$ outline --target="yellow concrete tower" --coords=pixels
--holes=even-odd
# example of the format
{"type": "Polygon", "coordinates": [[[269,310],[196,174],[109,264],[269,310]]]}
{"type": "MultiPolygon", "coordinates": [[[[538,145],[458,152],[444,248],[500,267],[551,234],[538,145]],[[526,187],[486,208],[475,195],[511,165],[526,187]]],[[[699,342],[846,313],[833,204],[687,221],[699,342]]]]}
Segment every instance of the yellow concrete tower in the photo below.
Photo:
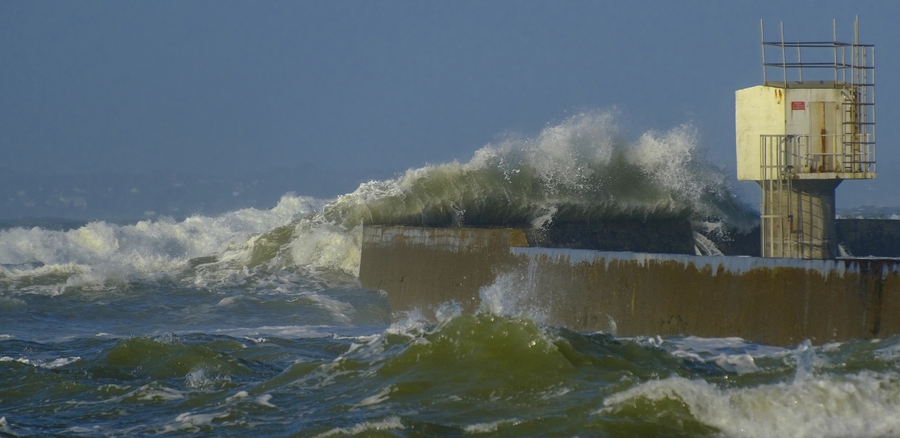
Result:
{"type": "Polygon", "coordinates": [[[785,42],[783,23],[780,42],[766,42],[761,21],[764,84],[736,91],[736,140],[738,179],[757,181],[762,188],[761,211],[762,256],[813,259],[836,258],[835,225],[835,188],[845,179],[875,179],[874,45],[858,44],[858,20],[854,27],[854,44],[838,42],[835,28],[833,42],[785,42]],[[778,52],[780,62],[767,62],[767,52],[778,52]],[[772,69],[781,73],[772,81],[767,74],[772,69]]]}

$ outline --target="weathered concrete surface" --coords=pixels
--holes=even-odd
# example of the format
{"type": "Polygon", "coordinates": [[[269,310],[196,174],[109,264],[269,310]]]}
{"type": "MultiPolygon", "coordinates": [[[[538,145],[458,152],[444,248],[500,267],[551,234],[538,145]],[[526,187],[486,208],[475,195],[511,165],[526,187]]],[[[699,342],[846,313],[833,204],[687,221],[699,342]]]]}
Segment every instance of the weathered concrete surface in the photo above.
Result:
{"type": "Polygon", "coordinates": [[[366,226],[364,230],[359,275],[361,284],[367,288],[387,291],[392,311],[396,312],[417,309],[428,317],[442,304],[453,301],[461,305],[465,311],[473,311],[478,305],[478,289],[494,282],[497,267],[513,260],[508,248],[528,245],[525,233],[520,229],[428,228],[393,226],[366,226]]]}
{"type": "Polygon", "coordinates": [[[443,303],[458,302],[466,312],[478,308],[481,294],[527,313],[530,308],[543,315],[547,324],[585,331],[601,330],[625,336],[644,335],[694,335],[708,337],[738,336],[751,341],[777,345],[791,345],[809,339],[816,343],[890,336],[900,332],[900,263],[889,260],[808,260],[737,257],[710,257],[527,247],[525,231],[514,229],[476,229],[373,226],[365,228],[359,279],[365,288],[386,290],[393,312],[419,309],[427,316],[443,303]]]}
{"type": "Polygon", "coordinates": [[[838,255],[835,226],[835,190],[842,180],[795,180],[786,185],[780,181],[760,181],[762,192],[761,218],[762,257],[814,259],[834,259],[838,255]]]}
{"type": "Polygon", "coordinates": [[[616,220],[594,221],[554,221],[547,229],[525,229],[530,246],[581,249],[600,249],[608,251],[634,251],[658,253],[687,254],[695,254],[691,225],[687,219],[674,219],[648,220],[616,220]]]}
{"type": "Polygon", "coordinates": [[[538,248],[511,248],[518,261],[507,269],[504,286],[522,306],[546,309],[546,323],[578,330],[600,330],[626,336],[647,335],[694,335],[706,337],[738,336],[751,341],[777,345],[792,345],[808,339],[817,344],[854,339],[878,338],[900,333],[900,266],[896,261],[874,260],[809,260],[736,257],[709,257],[624,253],[538,248]]]}

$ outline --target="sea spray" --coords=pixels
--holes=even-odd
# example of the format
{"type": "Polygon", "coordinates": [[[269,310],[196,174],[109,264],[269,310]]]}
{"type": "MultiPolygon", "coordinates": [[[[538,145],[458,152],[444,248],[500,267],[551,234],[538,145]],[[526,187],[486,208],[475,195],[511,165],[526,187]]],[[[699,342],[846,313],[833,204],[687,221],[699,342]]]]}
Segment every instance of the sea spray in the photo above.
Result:
{"type": "Polygon", "coordinates": [[[899,338],[791,348],[759,345],[736,338],[619,338],[606,333],[580,333],[536,323],[526,312],[482,312],[464,315],[452,302],[441,308],[434,322],[413,311],[393,322],[385,313],[373,327],[361,314],[388,304],[367,302],[376,294],[332,287],[315,294],[352,306],[349,323],[310,312],[320,309],[305,286],[273,290],[263,283],[248,291],[228,286],[212,292],[164,284],[142,294],[139,300],[76,300],[72,293],[54,297],[25,294],[22,311],[10,312],[5,330],[24,325],[25,329],[0,338],[0,395],[5,421],[1,430],[10,435],[142,436],[173,432],[201,435],[310,436],[346,436],[353,433],[393,435],[589,436],[894,436],[900,432],[895,413],[900,405],[899,338]],[[33,318],[73,307],[76,318],[33,318]],[[814,366],[806,369],[797,355],[815,355],[814,366]],[[123,319],[124,332],[109,329],[123,319]],[[46,332],[56,332],[53,341],[43,340],[46,332]],[[226,293],[235,299],[216,305],[226,293]],[[42,325],[55,320],[65,325],[42,325]]]}
{"type": "Polygon", "coordinates": [[[247,265],[246,249],[254,237],[289,223],[296,218],[321,209],[323,202],[312,198],[285,195],[274,208],[268,210],[244,209],[215,217],[193,216],[177,222],[167,218],[154,221],[140,221],[133,225],[119,225],[102,221],[92,222],[78,228],[62,231],[18,227],[0,231],[0,286],[43,293],[58,293],[68,287],[100,287],[111,282],[110,287],[136,280],[154,281],[176,274],[179,270],[199,264],[198,258],[209,257],[226,260],[236,251],[242,252],[240,265],[247,265]]]}
{"type": "Polygon", "coordinates": [[[681,126],[667,132],[648,131],[635,142],[626,140],[615,125],[612,114],[607,112],[590,112],[576,115],[558,125],[546,128],[533,139],[511,138],[482,147],[467,164],[455,162],[409,170],[397,179],[363,184],[357,191],[340,197],[325,207],[325,218],[348,226],[360,223],[445,226],[449,225],[526,224],[551,220],[581,221],[617,218],[635,219],[683,217],[697,219],[714,218],[745,229],[755,224],[755,215],[728,190],[728,180],[705,161],[693,127],[681,126]]]}
{"type": "MultiPolygon", "coordinates": [[[[559,124],[549,126],[532,138],[509,137],[479,149],[468,163],[453,162],[410,169],[398,178],[361,184],[357,190],[330,201],[287,195],[271,210],[245,209],[215,217],[194,216],[178,222],[167,218],[122,226],[97,221],[69,231],[17,228],[0,231],[0,285],[57,294],[69,288],[87,288],[170,277],[199,287],[240,283],[240,277],[257,277],[278,271],[358,274],[362,225],[369,224],[444,226],[475,226],[494,225],[547,227],[556,221],[579,221],[673,219],[693,221],[696,232],[727,240],[728,228],[745,230],[756,223],[756,215],[730,193],[728,179],[704,160],[695,129],[685,125],[663,132],[651,130],[632,142],[622,135],[611,112],[594,111],[577,114],[559,124]]],[[[716,254],[713,242],[704,242],[699,252],[716,254]]]]}

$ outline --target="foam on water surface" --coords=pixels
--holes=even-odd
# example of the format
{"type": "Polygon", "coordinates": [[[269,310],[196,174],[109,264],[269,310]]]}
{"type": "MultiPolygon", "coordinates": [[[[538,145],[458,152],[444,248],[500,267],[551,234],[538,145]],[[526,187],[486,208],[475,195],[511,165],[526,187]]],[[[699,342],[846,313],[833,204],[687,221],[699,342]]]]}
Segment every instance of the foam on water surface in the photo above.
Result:
{"type": "Polygon", "coordinates": [[[821,376],[812,376],[806,379],[787,383],[767,384],[751,387],[721,387],[704,381],[673,377],[647,382],[607,398],[604,407],[595,412],[600,415],[613,413],[627,405],[643,402],[654,403],[666,400],[677,400],[685,404],[693,417],[720,430],[727,436],[742,437],[777,436],[810,437],[868,437],[893,436],[900,432],[900,419],[896,414],[900,408],[900,379],[894,372],[886,374],[863,372],[858,374],[821,376]]]}
{"type": "MultiPolygon", "coordinates": [[[[697,132],[688,125],[625,140],[610,113],[590,111],[549,126],[533,138],[507,137],[478,150],[469,161],[423,166],[389,180],[364,183],[356,191],[329,201],[287,195],[271,210],[248,209],[213,217],[196,216],[180,221],[165,219],[122,225],[99,221],[61,231],[20,227],[0,231],[0,310],[7,311],[0,333],[1,434],[115,436],[168,434],[341,436],[354,435],[639,436],[643,435],[768,436],[897,436],[899,340],[776,348],[732,338],[616,337],[612,319],[609,333],[580,333],[545,325],[546,313],[507,277],[482,290],[482,308],[474,315],[462,313],[460,304],[446,302],[429,321],[420,309],[392,316],[385,296],[361,289],[353,275],[358,274],[362,224],[543,226],[561,220],[676,218],[689,221],[704,235],[726,228],[753,225],[757,215],[732,197],[725,176],[704,163],[697,132]]],[[[700,257],[606,253],[604,262],[699,264],[700,257]]],[[[709,256],[711,272],[745,272],[769,262],[709,256]]],[[[601,262],[598,253],[548,250],[565,263],[601,262]]],[[[839,272],[840,266],[800,264],[795,266],[839,272]]],[[[513,248],[515,254],[537,257],[526,248],[513,248]]]]}
{"type": "Polygon", "coordinates": [[[547,224],[556,220],[594,220],[605,218],[689,217],[708,229],[726,221],[731,227],[746,228],[756,223],[755,214],[728,191],[728,180],[704,160],[696,131],[688,125],[665,131],[648,131],[635,140],[624,139],[611,112],[583,112],[546,128],[532,139],[510,136],[479,149],[468,163],[454,162],[412,169],[394,179],[364,183],[355,191],[328,201],[286,194],[271,210],[245,209],[214,217],[194,216],[178,222],[167,218],[122,226],[100,221],[66,231],[18,227],[0,231],[0,284],[54,295],[70,288],[103,288],[105,284],[177,277],[203,287],[255,275],[253,270],[332,271],[358,275],[362,224],[448,225],[547,224]]]}
{"type": "Polygon", "coordinates": [[[102,285],[108,281],[121,282],[139,279],[152,279],[158,275],[169,276],[183,268],[194,258],[220,254],[226,258],[238,248],[252,247],[252,236],[289,223],[293,219],[321,208],[322,201],[302,197],[286,196],[271,210],[242,210],[215,217],[190,217],[180,222],[167,219],[139,222],[133,225],[118,225],[105,222],[92,222],[82,227],[66,231],[55,231],[36,228],[16,228],[0,231],[0,282],[33,290],[57,291],[68,286],[102,285]]]}
{"type": "Polygon", "coordinates": [[[713,217],[739,227],[749,227],[756,223],[755,215],[728,191],[727,179],[705,162],[694,129],[686,125],[666,132],[649,131],[635,141],[626,140],[619,131],[611,112],[585,112],[546,128],[534,138],[511,137],[481,148],[468,163],[453,162],[410,170],[396,179],[363,184],[357,191],[340,197],[325,208],[325,216],[331,220],[348,224],[367,223],[405,225],[543,224],[555,220],[582,220],[602,218],[631,218],[695,216],[702,219],[713,217]]]}

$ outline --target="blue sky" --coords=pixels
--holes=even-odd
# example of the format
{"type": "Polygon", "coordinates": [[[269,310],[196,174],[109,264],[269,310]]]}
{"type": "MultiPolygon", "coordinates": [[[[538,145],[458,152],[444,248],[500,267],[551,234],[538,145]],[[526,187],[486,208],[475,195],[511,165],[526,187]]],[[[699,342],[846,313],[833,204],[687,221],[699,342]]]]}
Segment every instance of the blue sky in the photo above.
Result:
{"type": "Polygon", "coordinates": [[[355,175],[334,183],[335,195],[352,189],[357,180],[381,177],[430,163],[469,159],[474,151],[509,131],[529,136],[581,109],[616,109],[622,129],[634,136],[651,129],[664,130],[686,123],[695,125],[712,161],[734,172],[734,90],[762,83],[758,20],[765,19],[768,36],[777,36],[778,22],[784,22],[788,40],[831,40],[832,20],[837,18],[838,40],[851,41],[854,17],[859,16],[861,41],[877,45],[876,85],[879,179],[873,182],[845,182],[838,190],[838,204],[875,203],[900,205],[896,175],[900,169],[897,84],[900,2],[795,1],[464,2],[388,1],[384,2],[82,1],[0,1],[0,168],[54,173],[171,171],[213,173],[267,172],[277,168],[312,166],[339,180],[341,172],[355,175]]]}

